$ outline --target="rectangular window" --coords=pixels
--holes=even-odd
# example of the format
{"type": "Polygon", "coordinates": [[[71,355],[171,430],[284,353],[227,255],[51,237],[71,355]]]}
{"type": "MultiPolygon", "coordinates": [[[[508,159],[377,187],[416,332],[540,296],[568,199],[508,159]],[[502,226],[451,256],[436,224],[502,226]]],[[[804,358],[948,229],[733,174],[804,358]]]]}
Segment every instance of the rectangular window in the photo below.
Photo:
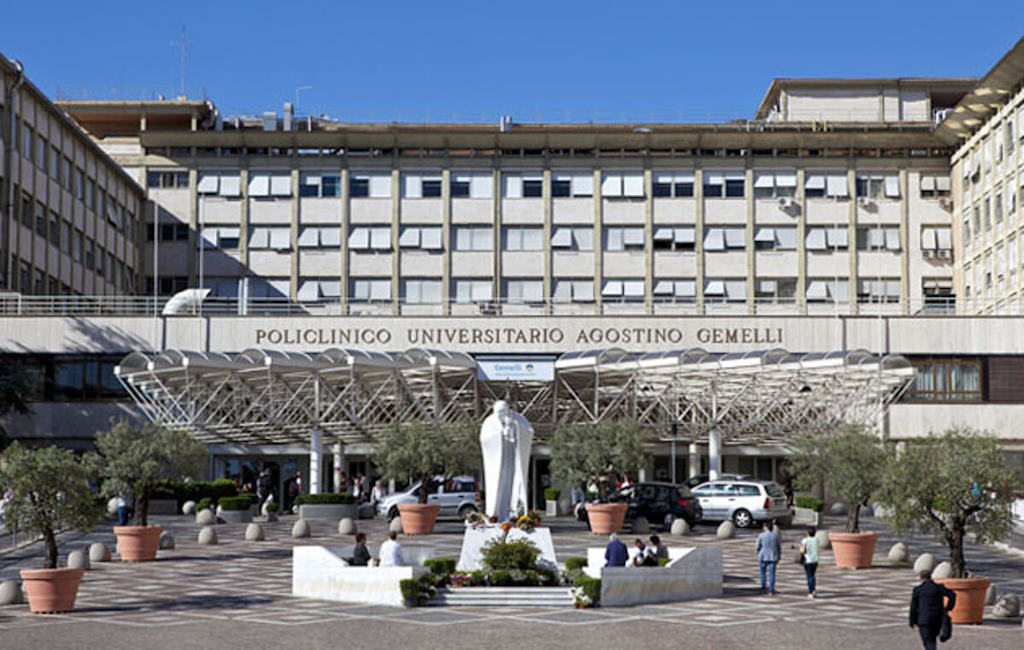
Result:
{"type": "Polygon", "coordinates": [[[796,171],[779,171],[777,172],[756,172],[754,176],[754,192],[755,198],[768,199],[786,197],[794,197],[796,192],[796,171]]]}
{"type": "Polygon", "coordinates": [[[350,194],[351,198],[390,198],[392,193],[391,173],[385,172],[375,173],[351,172],[349,182],[350,194]]]}
{"type": "Polygon", "coordinates": [[[459,226],[453,228],[454,242],[453,250],[458,251],[489,251],[493,250],[493,228],[489,226],[459,226]]]}
{"type": "Polygon", "coordinates": [[[341,176],[337,173],[314,173],[303,173],[300,179],[299,192],[299,197],[340,198],[341,180],[341,176]]]}
{"type": "Polygon", "coordinates": [[[21,152],[24,158],[29,162],[33,162],[34,150],[33,144],[34,138],[34,134],[32,128],[27,124],[22,124],[22,145],[21,152]]]}
{"type": "Polygon", "coordinates": [[[681,171],[679,172],[654,172],[653,177],[652,193],[654,197],[673,198],[686,198],[693,197],[694,193],[694,173],[691,171],[681,171]]]}
{"type": "Polygon", "coordinates": [[[350,301],[358,303],[383,302],[387,302],[391,301],[391,280],[388,278],[358,278],[350,281],[350,301]]]}
{"type": "Polygon", "coordinates": [[[35,230],[36,234],[45,241],[47,237],[47,211],[43,203],[36,203],[35,230]]]}
{"type": "Polygon", "coordinates": [[[635,303],[644,301],[645,293],[645,281],[642,279],[607,279],[603,281],[601,293],[603,302],[624,302],[635,303]]]}
{"type": "Polygon", "coordinates": [[[86,269],[92,271],[95,267],[95,250],[93,241],[89,239],[86,239],[84,245],[84,260],[86,269]]]}
{"type": "Polygon", "coordinates": [[[49,176],[55,181],[59,182],[60,176],[60,167],[62,158],[59,149],[55,146],[51,148],[49,158],[49,176]]]}
{"type": "Polygon", "coordinates": [[[706,227],[704,235],[704,251],[715,252],[731,250],[741,250],[745,248],[745,228],[741,227],[706,227]]]}
{"type": "Polygon", "coordinates": [[[543,194],[543,176],[539,173],[531,173],[509,172],[502,175],[502,196],[508,199],[531,198],[540,198],[543,194]]]}
{"type": "MultiPolygon", "coordinates": [[[[283,172],[261,172],[257,173],[249,173],[248,194],[250,198],[264,199],[269,198],[284,198],[292,196],[291,179],[291,174],[283,172]]],[[[220,193],[226,195],[223,188],[225,177],[221,176],[220,180],[222,185],[220,193]]]]}
{"type": "Polygon", "coordinates": [[[66,157],[62,158],[61,171],[61,184],[65,189],[70,190],[72,187],[72,171],[73,167],[70,159],[66,157]]]}
{"type": "Polygon", "coordinates": [[[493,175],[489,172],[453,172],[450,176],[451,197],[459,198],[490,199],[492,195],[493,175]]]}
{"type": "Polygon", "coordinates": [[[705,280],[704,286],[704,293],[705,301],[711,303],[741,303],[746,301],[746,284],[745,280],[737,278],[712,278],[705,280]]]}
{"type": "Polygon", "coordinates": [[[899,180],[897,174],[869,173],[858,173],[855,178],[856,186],[856,193],[858,197],[874,200],[885,198],[899,198],[900,194],[899,189],[899,180]]]}
{"type": "Polygon", "coordinates": [[[403,172],[402,177],[402,194],[403,198],[440,198],[442,195],[442,179],[440,173],[408,172],[403,172]]]}
{"type": "Polygon", "coordinates": [[[594,283],[592,280],[564,279],[559,279],[554,282],[553,289],[552,301],[556,303],[592,303],[595,299],[594,283]]]}
{"type": "Polygon", "coordinates": [[[364,226],[350,228],[348,246],[350,250],[361,251],[372,251],[385,252],[391,250],[391,230],[390,226],[377,226],[369,227],[364,226]]]}
{"type": "Polygon", "coordinates": [[[654,250],[672,251],[681,252],[693,252],[695,249],[695,228],[691,226],[685,226],[683,227],[659,227],[654,230],[652,246],[654,250]]]}
{"type": "Polygon", "coordinates": [[[857,301],[862,304],[871,303],[898,303],[900,300],[900,280],[897,278],[877,278],[873,279],[858,279],[857,301]]]}
{"type": "Polygon", "coordinates": [[[806,285],[805,294],[806,300],[810,303],[847,303],[849,300],[849,287],[848,280],[809,278],[806,285]]]}
{"type": "Polygon", "coordinates": [[[543,242],[543,227],[532,227],[510,226],[504,228],[503,239],[503,250],[508,251],[540,251],[544,249],[543,242]]]}
{"type": "Polygon", "coordinates": [[[645,245],[644,231],[643,227],[604,227],[604,251],[611,251],[638,250],[643,250],[645,245]]]}
{"type": "Polygon", "coordinates": [[[848,178],[846,172],[810,172],[806,174],[805,185],[805,197],[810,198],[826,197],[831,198],[849,198],[848,178]]]}
{"type": "Polygon", "coordinates": [[[559,227],[554,229],[552,233],[551,244],[552,249],[559,250],[592,251],[594,249],[593,242],[593,228],[589,227],[559,227]]]}
{"type": "Polygon", "coordinates": [[[593,196],[594,182],[594,173],[581,171],[579,172],[552,172],[552,196],[555,198],[581,198],[593,196]]]}
{"type": "Polygon", "coordinates": [[[724,171],[704,170],[702,185],[705,198],[742,198],[745,194],[745,173],[741,171],[724,171]]]}
{"type": "Polygon", "coordinates": [[[930,198],[949,197],[951,190],[951,181],[948,175],[942,174],[928,174],[922,173],[920,177],[920,194],[922,198],[930,198]]]}
{"type": "Polygon", "coordinates": [[[84,171],[80,168],[75,168],[74,185],[74,189],[75,197],[79,200],[85,200],[85,176],[84,171]]]}
{"type": "Polygon", "coordinates": [[[643,172],[604,172],[602,180],[601,193],[603,198],[614,199],[639,199],[645,197],[643,172]]]}
{"type": "Polygon", "coordinates": [[[917,373],[906,396],[908,400],[948,402],[977,401],[982,400],[981,371],[981,361],[977,359],[952,359],[930,358],[911,361],[917,373]]]}
{"type": "Polygon", "coordinates": [[[492,298],[492,284],[490,280],[456,279],[452,281],[453,294],[455,302],[460,304],[479,303],[483,303],[490,302],[492,298]]]}
{"type": "Polygon", "coordinates": [[[33,200],[31,196],[23,193],[22,198],[20,212],[21,222],[24,227],[31,229],[33,226],[34,217],[33,206],[33,200]]]}
{"type": "Polygon", "coordinates": [[[696,298],[696,284],[694,279],[680,279],[678,280],[666,279],[655,280],[652,292],[653,296],[653,301],[657,303],[675,303],[690,304],[695,302],[696,298]]]}
{"type": "Polygon", "coordinates": [[[763,226],[755,228],[754,243],[755,250],[796,250],[796,228],[783,226],[781,227],[770,227],[763,226]]]}
{"type": "Polygon", "coordinates": [[[857,226],[857,251],[886,251],[897,252],[901,250],[900,235],[900,230],[898,226],[857,226]]]}
{"type": "MultiPolygon", "coordinates": [[[[924,303],[924,311],[927,313],[952,313],[955,309],[955,297],[952,280],[948,279],[922,279],[922,292],[924,303]]],[[[965,269],[965,276],[970,275],[965,269]]]]}
{"type": "Polygon", "coordinates": [[[60,242],[62,252],[67,255],[71,255],[72,249],[72,233],[73,229],[72,224],[66,221],[62,221],[62,229],[60,242]]]}
{"type": "Polygon", "coordinates": [[[436,279],[407,279],[402,281],[401,286],[401,301],[408,304],[440,304],[442,300],[441,289],[441,281],[436,279]]]}
{"type": "Polygon", "coordinates": [[[61,233],[61,224],[60,219],[56,212],[51,211],[49,217],[49,240],[52,245],[59,249],[61,241],[60,237],[61,233]]]}
{"type": "Polygon", "coordinates": [[[543,289],[543,281],[539,279],[509,279],[504,281],[504,289],[503,294],[507,302],[514,304],[535,304],[544,302],[543,289]]]}
{"type": "Polygon", "coordinates": [[[792,302],[795,298],[796,293],[797,279],[793,278],[783,278],[775,279],[759,278],[754,281],[755,297],[759,303],[787,303],[792,302]]]}

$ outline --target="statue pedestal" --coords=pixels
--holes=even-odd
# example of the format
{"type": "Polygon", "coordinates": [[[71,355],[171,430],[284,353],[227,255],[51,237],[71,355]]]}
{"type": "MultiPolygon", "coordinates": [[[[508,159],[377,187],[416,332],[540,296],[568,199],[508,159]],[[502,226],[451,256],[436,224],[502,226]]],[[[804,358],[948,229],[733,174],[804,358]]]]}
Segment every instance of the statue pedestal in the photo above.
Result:
{"type": "MultiPolygon", "coordinates": [[[[493,539],[500,539],[505,535],[499,526],[489,526],[482,528],[475,528],[469,527],[465,530],[463,543],[457,568],[460,571],[470,571],[481,569],[482,551],[484,545],[493,539]]],[[[545,527],[537,527],[530,534],[517,528],[512,528],[507,535],[507,540],[512,541],[518,539],[529,539],[540,551],[539,561],[546,561],[552,564],[557,565],[550,529],[545,527]]]]}

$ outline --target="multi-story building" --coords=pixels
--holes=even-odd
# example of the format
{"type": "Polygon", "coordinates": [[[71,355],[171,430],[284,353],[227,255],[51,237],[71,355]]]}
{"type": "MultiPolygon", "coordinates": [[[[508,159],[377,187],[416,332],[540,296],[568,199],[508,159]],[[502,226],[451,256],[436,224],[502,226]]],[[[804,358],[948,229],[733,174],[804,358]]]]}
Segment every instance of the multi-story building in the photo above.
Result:
{"type": "Polygon", "coordinates": [[[0,142],[3,148],[0,167],[0,289],[27,295],[69,296],[74,295],[110,296],[134,294],[138,283],[141,258],[139,244],[145,195],[140,185],[72,120],[27,79],[21,65],[0,55],[0,142]]]}
{"type": "MultiPolygon", "coordinates": [[[[112,378],[113,365],[128,352],[180,348],[216,355],[258,348],[315,355],[337,346],[397,353],[413,348],[448,349],[459,382],[472,382],[466,369],[480,363],[478,403],[498,395],[524,395],[523,404],[548,404],[561,381],[553,359],[582,350],[618,347],[630,352],[666,352],[699,347],[718,354],[775,348],[817,354],[861,348],[907,357],[917,378],[878,425],[888,440],[910,440],[958,422],[993,429],[1009,453],[1024,457],[1024,436],[1005,425],[1024,415],[1024,342],[1016,265],[1016,152],[1022,97],[1018,45],[983,79],[777,79],[750,120],[714,124],[522,124],[506,118],[498,124],[348,124],[291,113],[228,118],[206,101],[60,101],[56,105],[96,142],[84,148],[145,188],[147,226],[136,229],[139,298],[122,304],[102,303],[114,317],[57,318],[39,313],[41,302],[28,296],[0,322],[0,350],[16,351],[46,379],[35,416],[18,419],[24,437],[57,437],[83,446],[110,414],[135,411],[112,378]],[[534,381],[494,380],[483,367],[496,359],[525,362],[539,373],[534,381]],[[212,296],[182,312],[160,314],[168,297],[194,286],[208,288],[212,296]],[[977,268],[999,268],[986,294],[977,268]]],[[[271,433],[262,441],[213,444],[212,473],[239,476],[267,463],[286,472],[309,468],[308,449],[271,433]]],[[[776,477],[785,445],[726,440],[724,469],[776,477]]],[[[537,413],[536,482],[546,473],[545,435],[560,423],[556,404],[537,413]]],[[[367,469],[367,440],[346,440],[333,460],[350,471],[367,469]]],[[[669,477],[669,444],[658,435],[651,439],[651,476],[669,477]]],[[[444,354],[420,350],[401,359],[409,368],[444,365],[444,354]]],[[[201,358],[172,353],[159,364],[202,364],[201,358]]],[[[689,468],[700,467],[698,441],[690,441],[689,468]]],[[[434,400],[463,388],[437,385],[434,400]]],[[[82,317],[86,303],[70,302],[68,312],[82,317]]]]}

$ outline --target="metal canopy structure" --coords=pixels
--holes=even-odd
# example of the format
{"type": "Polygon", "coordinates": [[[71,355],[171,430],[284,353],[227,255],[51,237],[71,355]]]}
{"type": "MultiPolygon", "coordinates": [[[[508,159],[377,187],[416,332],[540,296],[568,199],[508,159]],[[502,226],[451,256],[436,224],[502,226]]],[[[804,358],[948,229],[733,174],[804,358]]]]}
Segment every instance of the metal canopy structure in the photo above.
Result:
{"type": "Polygon", "coordinates": [[[693,348],[666,352],[632,353],[616,348],[565,353],[556,360],[553,382],[487,382],[478,379],[476,361],[466,353],[416,348],[402,353],[335,348],[316,354],[250,348],[236,355],[169,350],[153,355],[130,353],[115,369],[116,376],[150,419],[193,432],[198,439],[212,443],[263,444],[307,443],[315,429],[328,438],[346,442],[373,442],[376,432],[400,422],[419,421],[438,422],[480,420],[495,399],[505,399],[532,422],[541,438],[560,426],[621,418],[633,418],[652,433],[651,440],[703,441],[714,428],[726,444],[784,444],[794,433],[825,431],[847,422],[877,426],[887,407],[907,389],[915,371],[902,355],[875,355],[863,350],[795,354],[779,349],[734,353],[713,353],[693,348]]]}

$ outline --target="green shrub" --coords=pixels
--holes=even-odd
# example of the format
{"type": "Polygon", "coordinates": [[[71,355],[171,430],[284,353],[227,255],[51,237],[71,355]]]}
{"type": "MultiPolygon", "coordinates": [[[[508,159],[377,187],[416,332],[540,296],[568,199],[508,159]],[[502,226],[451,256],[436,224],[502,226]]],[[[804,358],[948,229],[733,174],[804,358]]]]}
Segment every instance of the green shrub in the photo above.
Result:
{"type": "Polygon", "coordinates": [[[409,578],[400,580],[400,589],[406,605],[411,607],[419,605],[420,597],[420,582],[416,579],[409,578]]]}
{"type": "Polygon", "coordinates": [[[220,497],[227,497],[236,496],[238,493],[237,487],[232,479],[223,478],[221,479],[217,479],[211,482],[210,487],[214,500],[219,502],[220,497]]]}
{"type": "Polygon", "coordinates": [[[196,513],[207,509],[211,509],[213,505],[213,501],[208,497],[203,497],[205,498],[200,499],[196,505],[196,513]]]}
{"type": "Polygon", "coordinates": [[[326,493],[322,494],[308,494],[299,496],[294,503],[299,506],[304,505],[348,504],[356,503],[353,495],[345,493],[326,493]]]}
{"type": "Polygon", "coordinates": [[[591,600],[591,606],[597,606],[600,600],[601,584],[601,580],[584,575],[576,581],[575,586],[580,587],[585,595],[591,600]]]}
{"type": "Polygon", "coordinates": [[[258,503],[259,499],[258,495],[254,493],[240,492],[237,497],[244,497],[248,499],[250,506],[258,503]]]}
{"type": "Polygon", "coordinates": [[[269,501],[264,504],[265,508],[268,513],[275,513],[279,511],[279,507],[277,502],[273,501],[269,501]]]}
{"type": "Polygon", "coordinates": [[[586,567],[588,563],[587,558],[582,556],[570,556],[565,559],[565,568],[567,571],[580,570],[586,567]]]}
{"type": "Polygon", "coordinates": [[[825,504],[823,500],[807,495],[799,495],[795,497],[795,504],[797,507],[810,509],[816,512],[822,512],[825,504]]]}
{"type": "Polygon", "coordinates": [[[151,500],[169,500],[176,499],[175,491],[166,487],[157,487],[151,491],[150,496],[151,500]]]}
{"type": "Polygon", "coordinates": [[[218,504],[223,511],[244,511],[249,509],[250,505],[249,498],[242,496],[238,496],[236,497],[224,497],[219,500],[218,504]]]}
{"type": "Polygon", "coordinates": [[[446,578],[450,578],[451,574],[455,572],[457,561],[455,558],[445,557],[440,558],[433,558],[425,560],[423,565],[431,571],[434,575],[446,578]]]}
{"type": "Polygon", "coordinates": [[[561,490],[558,488],[546,488],[544,491],[544,497],[546,501],[556,501],[560,498],[561,490]]]}
{"type": "Polygon", "coordinates": [[[486,583],[486,576],[483,570],[478,569],[471,572],[470,575],[470,586],[484,586],[486,583]]]}
{"type": "Polygon", "coordinates": [[[671,561],[671,558],[661,557],[662,558],[658,558],[658,566],[661,567],[667,566],[671,561]]]}
{"type": "Polygon", "coordinates": [[[484,568],[492,571],[517,569],[522,571],[535,569],[540,550],[530,541],[523,538],[511,541],[494,539],[485,544],[482,550],[482,564],[484,568]]]}

